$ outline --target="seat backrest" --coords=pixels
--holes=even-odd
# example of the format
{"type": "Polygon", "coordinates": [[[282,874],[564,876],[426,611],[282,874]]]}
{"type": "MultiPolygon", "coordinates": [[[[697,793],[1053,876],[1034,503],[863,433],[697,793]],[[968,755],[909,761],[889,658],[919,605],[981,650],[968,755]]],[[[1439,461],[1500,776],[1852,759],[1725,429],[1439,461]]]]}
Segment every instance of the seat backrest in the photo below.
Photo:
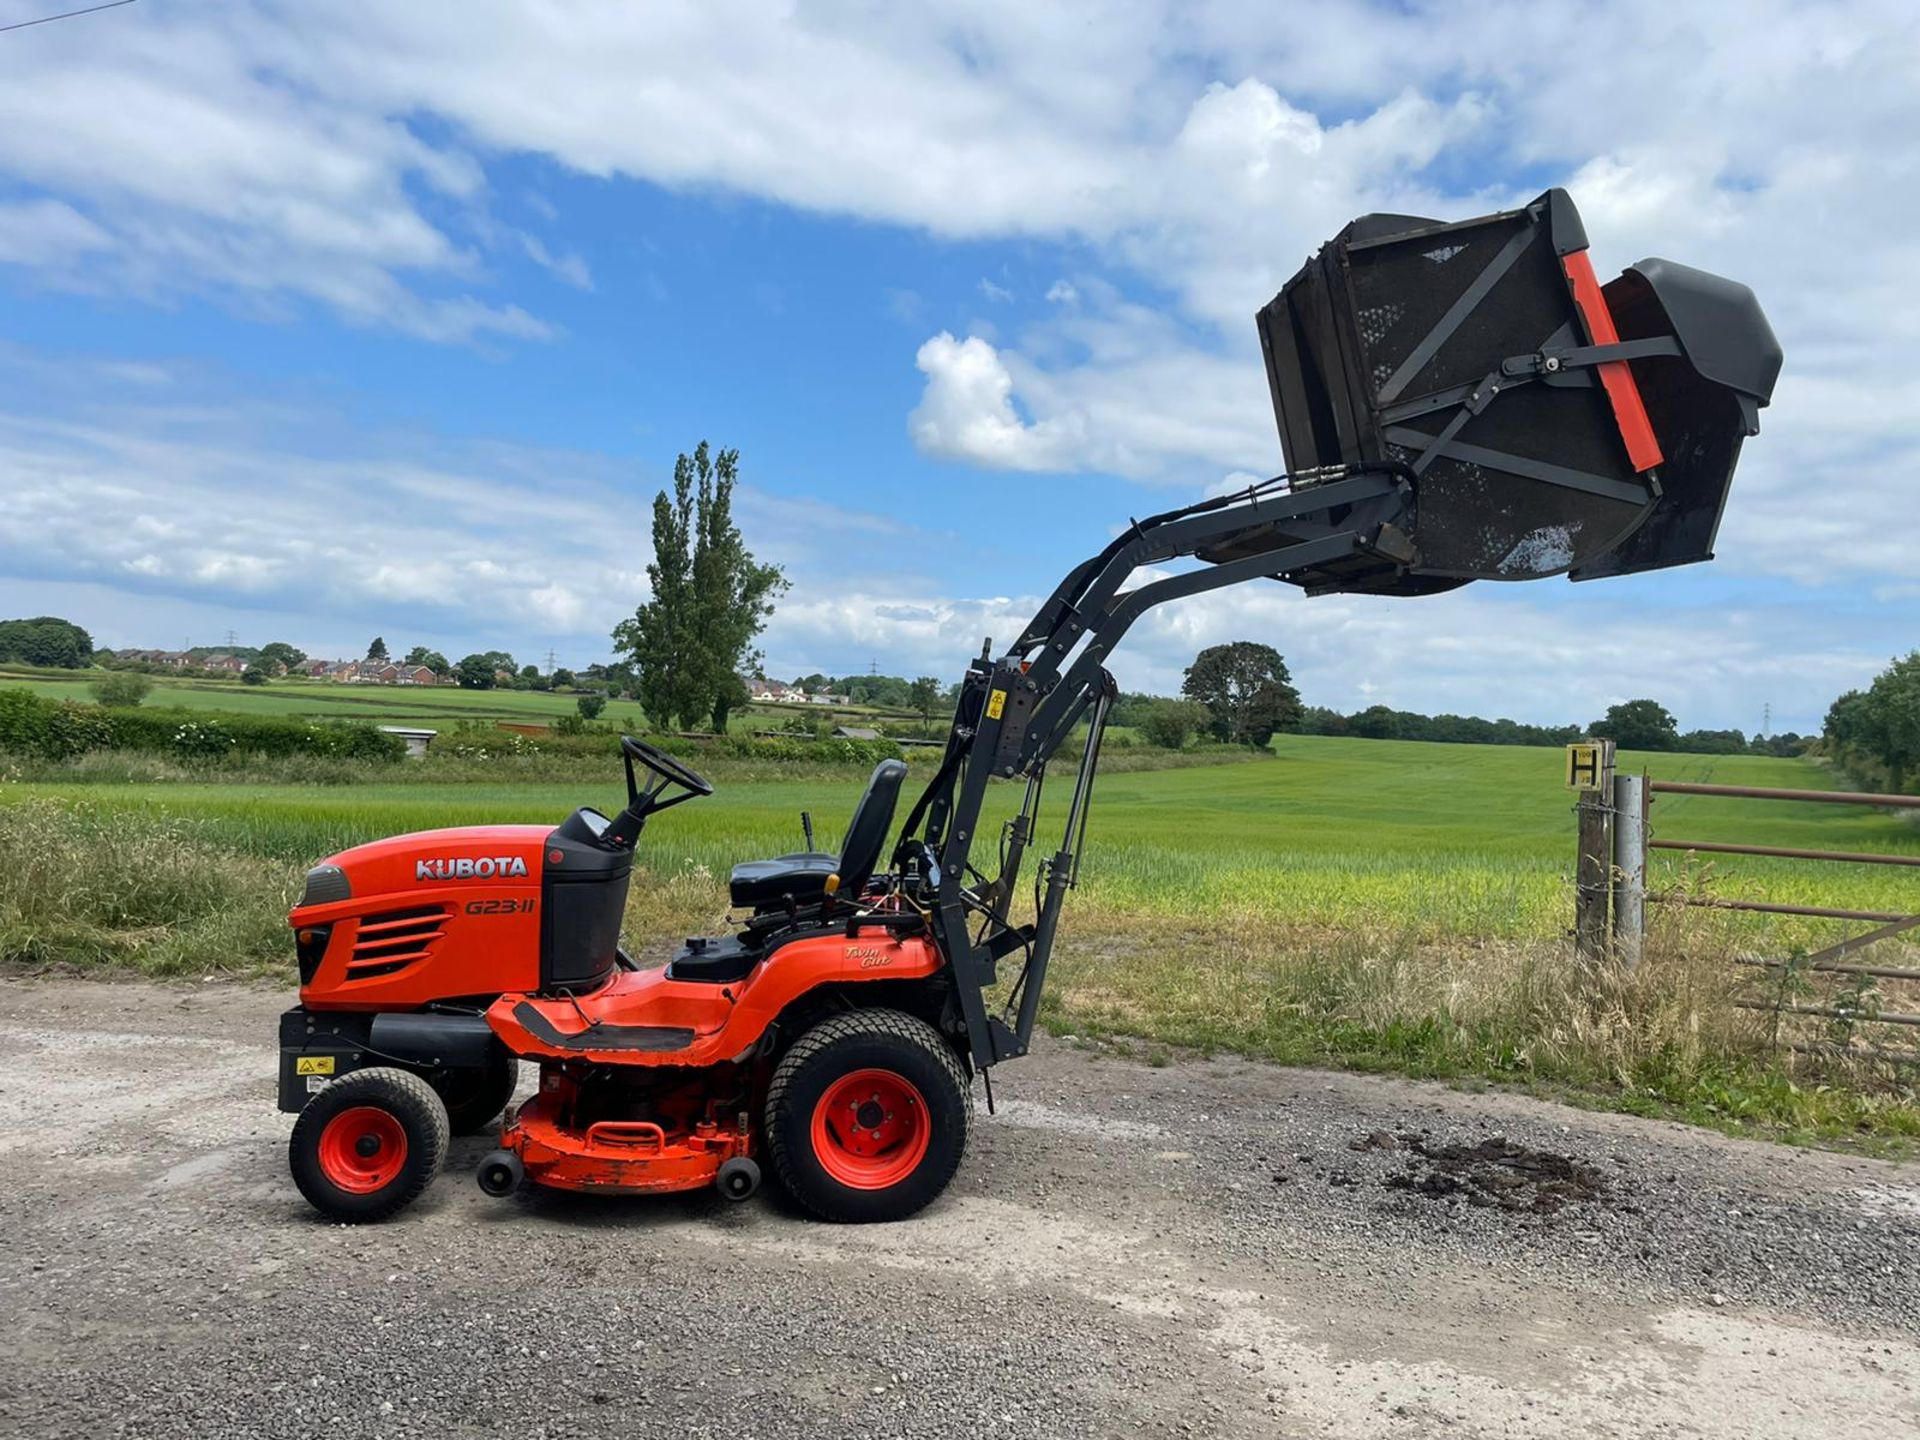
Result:
{"type": "Polygon", "coordinates": [[[907,771],[906,763],[897,759],[885,759],[877,765],[853,813],[842,845],[836,870],[839,880],[838,894],[856,898],[873,874],[892,824],[900,788],[907,771]]]}

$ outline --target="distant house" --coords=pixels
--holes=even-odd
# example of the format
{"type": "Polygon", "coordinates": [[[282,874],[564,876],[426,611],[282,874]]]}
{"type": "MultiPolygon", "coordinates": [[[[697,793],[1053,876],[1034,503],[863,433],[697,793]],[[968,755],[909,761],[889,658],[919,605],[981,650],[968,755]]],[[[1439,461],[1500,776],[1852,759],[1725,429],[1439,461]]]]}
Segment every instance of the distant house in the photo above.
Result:
{"type": "Polygon", "coordinates": [[[807,692],[800,688],[781,681],[742,677],[750,699],[775,703],[807,703],[809,698],[807,692]]]}
{"type": "Polygon", "coordinates": [[[827,692],[816,692],[802,697],[807,703],[819,705],[846,705],[851,703],[849,696],[827,692]]]}
{"type": "Polygon", "coordinates": [[[234,656],[224,654],[208,655],[197,662],[201,668],[218,673],[240,674],[248,668],[249,662],[234,656]]]}
{"type": "Polygon", "coordinates": [[[182,669],[191,667],[198,663],[194,657],[184,652],[172,652],[157,650],[141,650],[126,653],[122,658],[128,658],[152,665],[170,668],[182,669]]]}
{"type": "Polygon", "coordinates": [[[402,685],[435,685],[442,682],[430,667],[423,665],[411,665],[389,661],[381,662],[354,660],[339,661],[309,660],[299,668],[301,674],[343,683],[402,685]]]}
{"type": "Polygon", "coordinates": [[[127,648],[114,651],[115,658],[123,662],[170,668],[182,669],[202,665],[202,661],[188,653],[138,648],[127,648]]]}

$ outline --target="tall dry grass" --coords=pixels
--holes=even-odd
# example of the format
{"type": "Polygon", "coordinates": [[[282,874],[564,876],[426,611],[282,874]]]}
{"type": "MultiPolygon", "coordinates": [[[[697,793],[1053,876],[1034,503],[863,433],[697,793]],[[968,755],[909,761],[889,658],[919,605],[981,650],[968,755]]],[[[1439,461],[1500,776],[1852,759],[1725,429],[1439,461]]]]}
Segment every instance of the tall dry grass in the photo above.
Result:
{"type": "Polygon", "coordinates": [[[153,975],[251,971],[276,961],[287,949],[286,912],[298,888],[301,870],[285,863],[236,853],[205,838],[191,821],[96,809],[83,804],[30,801],[0,807],[0,961],[20,965],[85,967],[123,965],[153,975]]]}

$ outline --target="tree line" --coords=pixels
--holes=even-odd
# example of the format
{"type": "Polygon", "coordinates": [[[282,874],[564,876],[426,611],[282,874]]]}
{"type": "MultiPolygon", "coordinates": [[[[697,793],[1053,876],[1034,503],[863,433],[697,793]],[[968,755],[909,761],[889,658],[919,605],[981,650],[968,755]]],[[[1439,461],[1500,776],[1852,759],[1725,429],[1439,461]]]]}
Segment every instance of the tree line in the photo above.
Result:
{"type": "Polygon", "coordinates": [[[85,668],[93,663],[94,645],[90,635],[83,627],[58,617],[42,616],[0,621],[0,661],[44,667],[74,669],[85,668]]]}
{"type": "Polygon", "coordinates": [[[1620,748],[1710,754],[1763,754],[1786,756],[1804,754],[1814,739],[1793,733],[1748,737],[1737,729],[1681,731],[1672,713],[1654,699],[1637,699],[1616,704],[1590,725],[1545,725],[1453,714],[1428,715],[1377,704],[1351,713],[1302,704],[1281,655],[1270,646],[1245,641],[1203,649],[1184,674],[1180,699],[1132,692],[1121,695],[1113,716],[1115,723],[1136,728],[1149,744],[1178,749],[1200,734],[1218,742],[1264,746],[1278,733],[1451,743],[1557,747],[1588,736],[1613,739],[1620,748]]]}
{"type": "Polygon", "coordinates": [[[1893,661],[1863,690],[1851,690],[1834,700],[1824,720],[1823,735],[1827,752],[1837,764],[1868,784],[1904,792],[1920,775],[1920,650],[1893,661]]]}
{"type": "Polygon", "coordinates": [[[1452,714],[1427,715],[1378,705],[1346,715],[1316,707],[1309,710],[1302,728],[1305,733],[1453,743],[1558,747],[1586,737],[1610,739],[1623,749],[1728,755],[1754,753],[1785,756],[1803,753],[1811,739],[1794,733],[1749,737],[1737,729],[1680,729],[1671,711],[1655,700],[1642,698],[1611,705],[1603,716],[1585,725],[1546,725],[1452,714]]]}

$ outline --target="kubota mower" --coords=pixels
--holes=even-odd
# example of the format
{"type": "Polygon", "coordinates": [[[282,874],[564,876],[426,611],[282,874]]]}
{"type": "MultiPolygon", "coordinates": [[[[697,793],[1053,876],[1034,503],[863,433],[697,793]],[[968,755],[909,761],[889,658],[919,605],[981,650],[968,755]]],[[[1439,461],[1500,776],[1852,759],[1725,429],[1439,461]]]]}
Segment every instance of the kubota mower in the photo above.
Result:
{"type": "Polygon", "coordinates": [[[712,788],[681,761],[631,737],[622,741],[629,804],[613,819],[583,808],[556,826],[485,826],[409,834],[344,851],[313,868],[293,916],[301,1002],[281,1018],[280,1108],[297,1113],[289,1153],[298,1188],[325,1215],[352,1222],[390,1216],[422,1192],[443,1162],[449,1133],[485,1129],[509,1102],[522,1059],[538,1067],[536,1091],[506,1115],[477,1179],[488,1194],[510,1194],[524,1179],[560,1189],[633,1194],[713,1187],[734,1200],[754,1193],[765,1161],[800,1206],[829,1221],[889,1220],[911,1214],[941,1193],[963,1159],[971,1118],[971,1078],[1028,1050],[1066,891],[1075,885],[1113,682],[1103,661],[1139,614],[1162,602],[1266,576],[1320,592],[1420,595],[1479,579],[1588,578],[1708,559],[1742,438],[1755,432],[1782,358],[1751,291],[1671,262],[1646,260],[1599,286],[1572,201],[1556,189],[1524,209],[1449,225],[1397,215],[1363,217],[1324,248],[1258,317],[1289,474],[1136,523],[1066,577],[1007,651],[985,646],[964,677],[943,757],[888,847],[905,764],[879,764],[833,852],[809,850],[734,867],[732,933],[689,940],[664,969],[639,969],[621,949],[620,928],[638,843],[651,818],[712,788]],[[1052,755],[1085,724],[1060,844],[1037,865],[1032,918],[1014,917],[1052,755]],[[1025,782],[1017,812],[990,836],[979,834],[990,781],[1025,782]],[[1136,569],[1197,561],[1123,591],[1136,569]],[[1012,967],[1004,1004],[989,1004],[1004,965],[1012,967]]]}

